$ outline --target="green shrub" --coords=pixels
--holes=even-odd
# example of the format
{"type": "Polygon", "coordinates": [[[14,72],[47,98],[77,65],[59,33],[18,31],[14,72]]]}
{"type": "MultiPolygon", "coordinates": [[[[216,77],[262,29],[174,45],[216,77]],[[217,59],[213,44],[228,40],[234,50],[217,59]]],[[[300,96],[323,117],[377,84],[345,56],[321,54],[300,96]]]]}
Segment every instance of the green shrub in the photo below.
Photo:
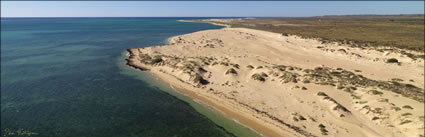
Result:
{"type": "Polygon", "coordinates": [[[384,98],[380,98],[376,100],[379,102],[389,102],[389,99],[384,98]]]}
{"type": "Polygon", "coordinates": [[[391,107],[391,109],[396,111],[400,111],[402,109],[399,107],[391,107]]]}
{"type": "Polygon", "coordinates": [[[301,115],[299,115],[298,118],[300,120],[306,120],[306,118],[301,115]]]}
{"type": "Polygon", "coordinates": [[[327,135],[328,133],[328,132],[325,128],[321,128],[320,130],[322,134],[323,135],[327,135]]]}
{"type": "Polygon", "coordinates": [[[370,94],[377,95],[382,95],[384,93],[377,90],[371,90],[367,92],[370,94]]]}
{"type": "Polygon", "coordinates": [[[322,92],[318,92],[317,95],[320,96],[328,96],[326,93],[322,92]]]}
{"type": "Polygon", "coordinates": [[[327,135],[328,133],[328,131],[324,128],[326,128],[323,124],[319,124],[320,132],[321,130],[322,135],[327,135]]]}
{"type": "Polygon", "coordinates": [[[415,109],[409,105],[405,105],[401,108],[408,109],[415,109]]]}
{"type": "Polygon", "coordinates": [[[293,120],[297,122],[300,121],[295,117],[293,117],[293,120]]]}
{"type": "Polygon", "coordinates": [[[309,117],[311,121],[312,120],[313,122],[317,122],[315,121],[317,120],[311,117],[309,117]]]}
{"type": "Polygon", "coordinates": [[[253,69],[255,67],[251,65],[248,65],[247,68],[249,69],[253,69]]]}
{"type": "Polygon", "coordinates": [[[237,71],[235,69],[231,68],[229,69],[225,72],[226,76],[228,74],[237,75],[237,71]]]}
{"type": "Polygon", "coordinates": [[[413,114],[411,113],[405,113],[401,114],[401,116],[408,116],[413,114]]]}
{"type": "Polygon", "coordinates": [[[151,64],[156,64],[162,62],[163,60],[161,57],[155,56],[155,58],[151,60],[151,64]]]}
{"type": "Polygon", "coordinates": [[[386,62],[389,63],[398,63],[398,60],[394,58],[389,58],[389,60],[388,58],[386,62]]]}
{"type": "Polygon", "coordinates": [[[240,68],[239,64],[234,64],[233,66],[238,69],[240,68]]]}
{"type": "Polygon", "coordinates": [[[229,63],[227,62],[220,62],[220,65],[229,66],[229,63]]]}
{"type": "Polygon", "coordinates": [[[361,96],[358,96],[353,94],[351,95],[353,99],[361,99],[361,96]]]}
{"type": "Polygon", "coordinates": [[[319,124],[319,128],[325,128],[327,127],[322,124],[319,124]]]}
{"type": "Polygon", "coordinates": [[[413,121],[409,120],[404,120],[406,121],[403,121],[399,124],[401,125],[408,124],[406,123],[411,123],[413,121]]]}
{"type": "Polygon", "coordinates": [[[368,103],[368,101],[361,101],[358,103],[363,104],[368,103]]]}
{"type": "Polygon", "coordinates": [[[264,76],[262,74],[256,73],[252,75],[251,78],[258,81],[264,82],[266,80],[264,76]]]}
{"type": "Polygon", "coordinates": [[[265,73],[263,72],[262,71],[261,76],[266,77],[267,77],[269,76],[265,73]]]}

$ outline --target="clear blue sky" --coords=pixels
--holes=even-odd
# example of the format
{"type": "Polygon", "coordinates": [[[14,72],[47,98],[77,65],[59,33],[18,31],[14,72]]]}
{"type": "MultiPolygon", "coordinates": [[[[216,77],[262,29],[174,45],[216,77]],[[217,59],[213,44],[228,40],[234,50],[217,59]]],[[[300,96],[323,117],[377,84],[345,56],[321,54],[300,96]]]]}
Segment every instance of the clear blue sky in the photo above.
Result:
{"type": "Polygon", "coordinates": [[[330,2],[323,1],[309,2],[279,1],[234,1],[230,2],[222,1],[195,1],[191,2],[185,1],[160,1],[156,2],[150,1],[63,1],[14,1],[1,1],[1,16],[4,17],[134,17],[132,16],[141,17],[171,17],[175,16],[180,17],[215,17],[219,16],[222,17],[229,16],[258,17],[262,16],[267,17],[292,17],[309,16],[332,15],[363,14],[424,14],[424,1],[408,2],[386,1],[377,2],[369,1],[352,2],[354,1],[330,2]]]}

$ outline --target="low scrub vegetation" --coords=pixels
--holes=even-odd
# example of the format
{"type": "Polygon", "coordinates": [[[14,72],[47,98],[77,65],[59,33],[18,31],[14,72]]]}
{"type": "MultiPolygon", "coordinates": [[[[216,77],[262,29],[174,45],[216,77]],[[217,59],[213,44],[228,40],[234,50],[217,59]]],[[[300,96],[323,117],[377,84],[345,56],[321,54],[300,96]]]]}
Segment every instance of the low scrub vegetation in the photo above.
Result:
{"type": "Polygon", "coordinates": [[[230,74],[235,75],[237,75],[237,71],[235,69],[232,68],[228,69],[225,73],[226,75],[230,74]]]}
{"type": "Polygon", "coordinates": [[[405,105],[401,108],[408,109],[415,109],[409,105],[405,105]]]}
{"type": "Polygon", "coordinates": [[[399,61],[397,59],[393,58],[389,58],[389,60],[388,58],[386,62],[389,63],[398,63],[399,61]]]}
{"type": "Polygon", "coordinates": [[[252,79],[263,82],[266,81],[266,77],[267,77],[269,76],[265,73],[264,72],[260,73],[256,73],[251,76],[252,79]]]}
{"type": "Polygon", "coordinates": [[[424,14],[420,15],[368,15],[346,16],[333,16],[317,17],[295,18],[263,18],[240,20],[228,23],[232,27],[240,27],[257,29],[279,33],[285,36],[294,35],[300,36],[304,38],[319,38],[323,43],[336,42],[343,44],[350,44],[359,47],[376,47],[380,46],[393,47],[415,50],[423,52],[424,48],[424,14]]]}
{"type": "Polygon", "coordinates": [[[324,124],[319,124],[319,126],[318,126],[322,134],[323,135],[327,135],[328,133],[327,129],[326,131],[326,126],[322,125],[324,124]]]}
{"type": "Polygon", "coordinates": [[[382,95],[384,93],[377,90],[371,90],[367,92],[370,94],[377,95],[382,95]]]}

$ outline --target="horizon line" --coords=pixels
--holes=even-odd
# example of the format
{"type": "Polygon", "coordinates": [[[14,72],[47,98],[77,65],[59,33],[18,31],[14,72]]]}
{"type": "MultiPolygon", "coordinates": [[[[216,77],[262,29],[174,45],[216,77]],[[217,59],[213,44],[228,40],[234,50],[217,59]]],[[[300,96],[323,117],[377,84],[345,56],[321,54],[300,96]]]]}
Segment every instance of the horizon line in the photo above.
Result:
{"type": "Polygon", "coordinates": [[[215,18],[213,17],[222,18],[276,18],[295,17],[293,18],[302,17],[320,17],[339,16],[382,16],[401,15],[418,15],[425,16],[425,14],[423,13],[412,13],[410,14],[356,14],[336,15],[330,15],[310,16],[48,16],[28,17],[1,17],[0,15],[0,18],[144,18],[142,17],[149,18],[171,18],[169,17],[178,18],[215,18]]]}

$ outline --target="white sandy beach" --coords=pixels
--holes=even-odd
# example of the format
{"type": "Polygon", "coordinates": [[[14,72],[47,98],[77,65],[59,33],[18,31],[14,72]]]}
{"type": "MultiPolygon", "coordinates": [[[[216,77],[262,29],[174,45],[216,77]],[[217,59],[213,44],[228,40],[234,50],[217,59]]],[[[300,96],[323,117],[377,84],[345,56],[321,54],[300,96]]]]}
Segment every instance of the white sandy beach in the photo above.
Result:
{"type": "Polygon", "coordinates": [[[322,44],[319,40],[301,38],[293,35],[285,36],[277,33],[241,28],[224,28],[222,29],[201,31],[171,38],[168,45],[129,49],[130,54],[128,65],[144,70],[149,70],[164,81],[169,83],[180,92],[209,105],[266,136],[350,136],[357,137],[361,136],[406,137],[424,135],[424,104],[423,100],[424,74],[424,59],[412,59],[396,52],[383,52],[372,49],[353,48],[346,45],[333,44],[322,44]],[[386,63],[388,58],[395,58],[401,63],[386,63]]]}

